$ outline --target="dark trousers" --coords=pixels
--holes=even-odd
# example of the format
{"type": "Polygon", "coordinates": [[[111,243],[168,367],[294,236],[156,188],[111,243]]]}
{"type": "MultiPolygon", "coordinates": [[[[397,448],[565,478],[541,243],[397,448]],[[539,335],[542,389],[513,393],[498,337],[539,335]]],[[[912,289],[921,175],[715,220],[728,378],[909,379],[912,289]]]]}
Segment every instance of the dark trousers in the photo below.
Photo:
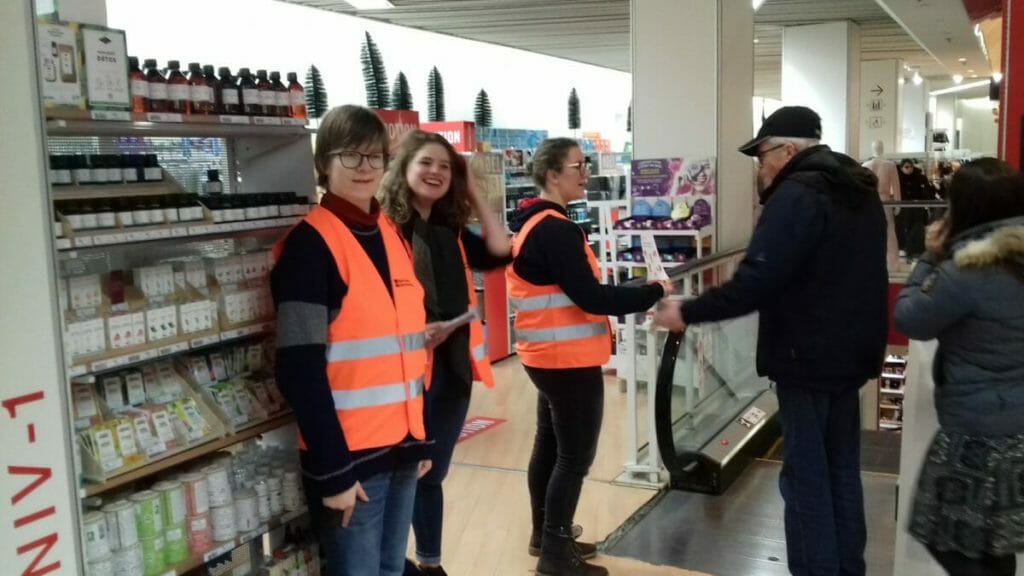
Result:
{"type": "Polygon", "coordinates": [[[470,399],[465,382],[447,366],[442,357],[437,357],[433,366],[431,387],[425,394],[425,418],[428,429],[435,441],[431,455],[432,469],[418,481],[416,492],[412,523],[415,537],[417,559],[421,564],[434,565],[440,564],[441,556],[444,498],[442,484],[447,475],[455,447],[467,415],[470,399]]]}
{"type": "Polygon", "coordinates": [[[1014,576],[1016,572],[1016,556],[1011,554],[1006,556],[983,556],[979,558],[970,558],[959,552],[951,551],[941,551],[929,546],[928,550],[936,560],[950,576],[1014,576]]]}
{"type": "Polygon", "coordinates": [[[540,534],[545,525],[550,529],[571,528],[583,482],[595,457],[602,420],[604,389],[601,367],[566,369],[524,368],[538,390],[537,427],[534,446],[528,470],[528,478],[534,531],[540,534]]]}
{"type": "Polygon", "coordinates": [[[794,576],[864,576],[866,569],[864,558],[866,531],[860,469],[860,426],[858,386],[853,384],[837,394],[779,383],[777,387],[783,436],[783,468],[780,477],[780,487],[785,506],[785,529],[789,569],[794,576]]]}

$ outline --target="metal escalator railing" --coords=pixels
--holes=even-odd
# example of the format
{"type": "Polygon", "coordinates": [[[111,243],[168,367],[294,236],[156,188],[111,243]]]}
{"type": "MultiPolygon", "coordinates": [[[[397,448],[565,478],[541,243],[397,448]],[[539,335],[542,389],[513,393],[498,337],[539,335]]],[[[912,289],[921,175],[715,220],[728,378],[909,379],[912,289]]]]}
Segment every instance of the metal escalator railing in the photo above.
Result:
{"type": "MultiPolygon", "coordinates": [[[[674,487],[704,492],[721,493],[742,470],[753,453],[762,452],[774,439],[776,400],[767,380],[756,375],[755,364],[757,329],[757,314],[751,314],[742,318],[690,327],[685,334],[668,334],[661,350],[655,387],[654,418],[659,452],[674,487]]],[[[741,249],[718,254],[673,269],[668,272],[684,297],[693,297],[725,282],[732,276],[745,251],[741,249]]]]}

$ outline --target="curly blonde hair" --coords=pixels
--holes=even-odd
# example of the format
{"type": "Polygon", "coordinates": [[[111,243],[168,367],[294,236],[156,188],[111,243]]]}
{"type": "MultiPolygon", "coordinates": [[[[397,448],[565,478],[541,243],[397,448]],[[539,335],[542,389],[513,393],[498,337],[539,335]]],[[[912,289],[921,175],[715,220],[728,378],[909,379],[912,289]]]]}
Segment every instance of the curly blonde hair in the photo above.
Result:
{"type": "Polygon", "coordinates": [[[409,165],[420,149],[429,144],[437,144],[443,146],[447,151],[451,161],[452,176],[447,193],[435,203],[431,211],[431,219],[445,226],[455,229],[460,229],[466,226],[472,211],[469,194],[468,171],[466,160],[452,146],[445,138],[438,134],[415,130],[406,134],[400,142],[398,150],[383,179],[378,196],[381,203],[383,212],[397,224],[406,224],[412,217],[412,191],[408,184],[406,176],[409,165]]]}

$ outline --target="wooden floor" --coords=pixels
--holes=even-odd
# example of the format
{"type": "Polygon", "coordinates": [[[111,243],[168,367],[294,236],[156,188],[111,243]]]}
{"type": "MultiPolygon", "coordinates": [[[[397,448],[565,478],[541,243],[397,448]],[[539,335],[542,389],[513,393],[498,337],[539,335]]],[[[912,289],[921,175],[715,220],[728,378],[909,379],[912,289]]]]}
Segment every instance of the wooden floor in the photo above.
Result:
{"type": "MultiPolygon", "coordinates": [[[[446,498],[443,543],[443,567],[452,576],[510,576],[532,574],[537,560],[527,554],[527,544],[530,532],[530,518],[526,471],[532,446],[535,422],[536,391],[514,356],[494,366],[497,385],[492,391],[476,385],[468,416],[501,417],[505,422],[458,445],[444,489],[446,498]]],[[[584,526],[584,541],[602,541],[656,494],[650,490],[611,485],[611,481],[622,472],[625,399],[615,378],[606,378],[604,421],[597,459],[584,486],[575,522],[584,526]]],[[[614,576],[696,576],[700,573],[600,555],[594,562],[608,568],[614,576]]],[[[410,537],[410,558],[414,548],[410,537]]]]}

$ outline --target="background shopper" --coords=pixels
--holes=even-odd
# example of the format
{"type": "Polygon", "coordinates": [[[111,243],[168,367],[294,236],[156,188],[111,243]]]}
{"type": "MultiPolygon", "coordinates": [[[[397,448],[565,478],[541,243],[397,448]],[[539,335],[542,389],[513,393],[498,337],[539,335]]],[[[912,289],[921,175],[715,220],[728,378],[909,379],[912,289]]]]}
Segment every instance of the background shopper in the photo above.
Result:
{"type": "Polygon", "coordinates": [[[428,445],[423,422],[423,380],[425,365],[423,292],[397,228],[384,217],[375,198],[387,161],[388,137],[384,126],[372,111],[355,105],[332,109],[320,123],[314,156],[318,182],[327,192],[320,203],[274,248],[278,259],[270,277],[277,314],[277,384],[294,411],[300,434],[301,461],[312,515],[326,553],[328,574],[335,576],[401,576],[418,474],[429,470],[428,445]]]}
{"type": "Polygon", "coordinates": [[[424,288],[428,343],[433,349],[431,382],[426,394],[426,422],[435,443],[431,453],[432,469],[418,481],[413,518],[418,567],[406,560],[406,574],[446,575],[441,565],[441,552],[444,500],[442,486],[469,407],[472,383],[475,379],[492,388],[494,383],[484,344],[483,328],[479,319],[453,328],[448,327],[448,322],[478,307],[470,269],[485,270],[502,266],[511,261],[509,243],[504,228],[476,191],[465,160],[442,136],[417,130],[404,136],[396,157],[385,177],[381,192],[383,210],[397,224],[412,248],[416,276],[424,288]],[[472,212],[478,216],[482,224],[483,238],[466,228],[472,212]]]}
{"type": "Polygon", "coordinates": [[[939,349],[934,362],[935,402],[940,428],[928,451],[919,479],[909,530],[951,575],[1012,576],[1016,570],[1015,554],[1024,550],[1024,524],[1021,519],[1021,471],[1024,460],[1024,317],[1024,180],[1005,163],[989,157],[964,165],[951,179],[948,217],[929,226],[924,257],[920,259],[899,296],[894,311],[897,329],[918,340],[939,339],[939,349]]]}
{"type": "Polygon", "coordinates": [[[607,575],[606,569],[586,563],[584,559],[597,553],[593,544],[576,543],[573,520],[583,481],[595,456],[603,411],[604,386],[601,367],[610,358],[611,340],[606,316],[645,311],[673,289],[669,282],[661,282],[639,287],[602,286],[597,263],[582,230],[566,216],[566,203],[583,198],[588,177],[586,160],[576,141],[566,138],[547,139],[535,150],[530,175],[541,191],[538,199],[524,200],[511,221],[513,265],[507,269],[509,294],[515,314],[516,350],[529,377],[538,389],[537,430],[528,474],[533,520],[530,551],[540,555],[536,573],[540,576],[607,575]]]}
{"type": "Polygon", "coordinates": [[[881,371],[886,343],[887,317],[886,223],[873,174],[848,157],[819,144],[821,125],[819,116],[807,107],[783,107],[767,118],[755,138],[739,149],[758,160],[758,188],[764,206],[743,260],[731,280],[680,306],[667,306],[656,315],[655,321],[678,332],[688,325],[719,321],[759,311],[757,371],[776,383],[783,437],[783,467],[779,484],[785,504],[785,528],[789,569],[796,576],[865,575],[866,532],[860,471],[859,387],[881,371]]]}

